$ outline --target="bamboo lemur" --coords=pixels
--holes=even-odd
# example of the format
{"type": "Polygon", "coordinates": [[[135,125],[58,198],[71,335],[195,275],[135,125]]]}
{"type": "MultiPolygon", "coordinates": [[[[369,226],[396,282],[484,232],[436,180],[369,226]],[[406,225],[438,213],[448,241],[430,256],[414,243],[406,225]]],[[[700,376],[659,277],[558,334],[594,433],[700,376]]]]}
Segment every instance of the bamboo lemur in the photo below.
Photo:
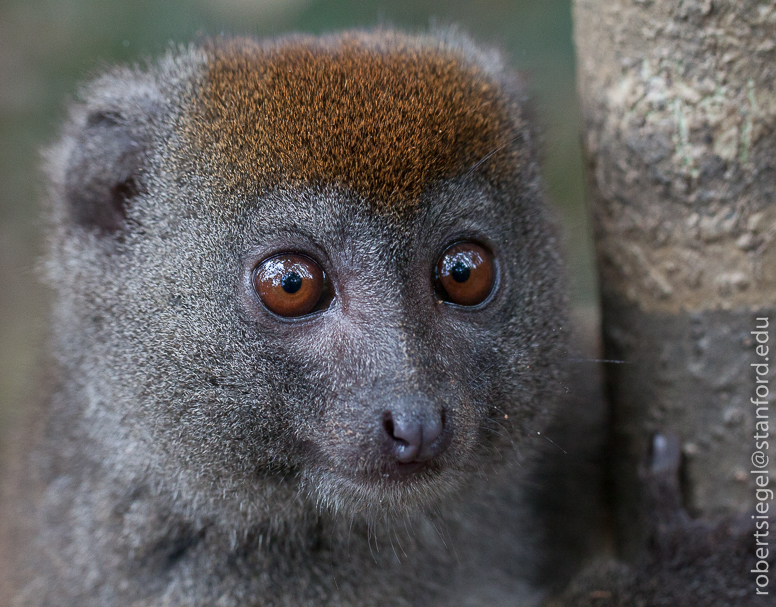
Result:
{"type": "Polygon", "coordinates": [[[8,517],[14,605],[79,606],[134,605],[528,605],[536,602],[537,519],[523,497],[527,464],[553,412],[559,389],[558,354],[564,346],[564,290],[558,244],[543,201],[530,121],[520,84],[495,52],[481,50],[457,33],[410,36],[380,30],[321,37],[291,36],[265,42],[244,38],[212,40],[171,53],[147,69],[114,69],[88,85],[48,158],[51,226],[46,274],[57,295],[53,317],[54,388],[25,445],[8,517]]]}

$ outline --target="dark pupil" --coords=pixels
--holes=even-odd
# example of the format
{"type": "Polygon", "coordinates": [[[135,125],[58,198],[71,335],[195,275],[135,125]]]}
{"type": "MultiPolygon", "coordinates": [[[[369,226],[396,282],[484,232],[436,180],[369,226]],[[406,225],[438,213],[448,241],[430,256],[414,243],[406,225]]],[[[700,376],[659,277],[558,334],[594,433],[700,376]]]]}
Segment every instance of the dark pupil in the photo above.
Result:
{"type": "Polygon", "coordinates": [[[469,266],[462,261],[457,261],[450,270],[450,274],[455,281],[461,283],[465,282],[469,279],[470,275],[470,270],[469,266]]]}
{"type": "Polygon", "coordinates": [[[302,277],[298,273],[291,271],[283,275],[281,279],[281,285],[284,291],[290,294],[296,293],[300,289],[302,285],[302,277]]]}

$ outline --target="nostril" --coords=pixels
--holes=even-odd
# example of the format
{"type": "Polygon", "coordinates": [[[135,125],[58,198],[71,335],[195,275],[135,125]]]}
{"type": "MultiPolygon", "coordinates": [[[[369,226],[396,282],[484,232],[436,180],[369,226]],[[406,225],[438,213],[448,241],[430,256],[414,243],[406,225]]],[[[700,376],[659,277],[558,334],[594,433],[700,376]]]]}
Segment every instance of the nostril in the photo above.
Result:
{"type": "Polygon", "coordinates": [[[412,419],[402,418],[395,419],[391,411],[384,413],[383,425],[386,432],[391,440],[391,454],[401,463],[408,463],[414,461],[420,452],[422,445],[422,429],[419,423],[412,419]]]}
{"type": "Polygon", "coordinates": [[[390,411],[384,413],[383,426],[386,432],[391,438],[395,438],[394,433],[394,424],[392,414],[390,411]]]}

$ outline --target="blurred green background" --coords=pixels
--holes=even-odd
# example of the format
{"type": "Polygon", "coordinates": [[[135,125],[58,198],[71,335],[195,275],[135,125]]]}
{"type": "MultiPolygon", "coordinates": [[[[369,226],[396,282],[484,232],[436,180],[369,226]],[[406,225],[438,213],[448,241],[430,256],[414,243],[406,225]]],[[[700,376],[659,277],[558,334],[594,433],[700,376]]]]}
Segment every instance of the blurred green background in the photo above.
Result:
{"type": "Polygon", "coordinates": [[[411,30],[427,29],[430,24],[457,24],[477,40],[504,48],[513,66],[525,73],[544,132],[544,173],[551,201],[560,211],[565,225],[573,303],[577,310],[591,310],[595,303],[591,251],[584,205],[584,183],[579,138],[579,113],[575,92],[570,0],[166,0],[107,1],[103,0],[0,0],[0,439],[23,406],[35,396],[46,339],[47,291],[38,279],[37,265],[41,250],[39,203],[43,183],[39,172],[41,147],[54,139],[68,100],[74,97],[79,82],[90,77],[106,64],[137,61],[160,54],[169,46],[209,34],[238,33],[263,36],[295,31],[318,33],[346,28],[391,25],[411,30]]]}

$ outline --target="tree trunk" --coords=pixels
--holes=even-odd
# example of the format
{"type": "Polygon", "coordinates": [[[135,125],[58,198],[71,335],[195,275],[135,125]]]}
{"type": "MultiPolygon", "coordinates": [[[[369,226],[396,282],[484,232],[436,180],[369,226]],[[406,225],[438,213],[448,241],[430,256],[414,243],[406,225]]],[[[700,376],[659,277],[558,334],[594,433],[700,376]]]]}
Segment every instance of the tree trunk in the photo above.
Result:
{"type": "MultiPolygon", "coordinates": [[[[652,499],[642,470],[656,431],[663,440],[676,438],[681,449],[680,504],[692,521],[713,524],[721,520],[746,519],[749,548],[746,563],[756,564],[753,516],[757,502],[769,503],[771,563],[776,546],[776,501],[758,499],[757,477],[776,488],[776,438],[758,447],[754,434],[765,435],[775,386],[776,354],[776,24],[776,2],[747,0],[574,0],[574,11],[578,72],[603,308],[602,319],[606,357],[625,362],[606,366],[612,416],[613,494],[619,554],[634,563],[642,558],[649,542],[652,499]],[[757,470],[751,456],[760,450],[771,462],[757,470]]],[[[739,573],[754,595],[756,575],[746,569],[739,573]]],[[[775,573],[771,564],[769,587],[773,598],[775,573]]]]}

